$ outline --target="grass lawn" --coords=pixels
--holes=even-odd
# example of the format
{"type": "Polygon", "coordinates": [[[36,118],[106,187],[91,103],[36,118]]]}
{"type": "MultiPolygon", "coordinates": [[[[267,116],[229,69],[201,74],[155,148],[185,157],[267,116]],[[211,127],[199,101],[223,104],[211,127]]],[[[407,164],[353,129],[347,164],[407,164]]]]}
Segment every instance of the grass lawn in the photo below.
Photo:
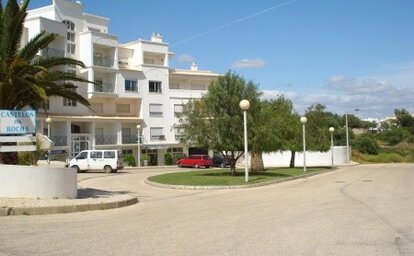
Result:
{"type": "MultiPolygon", "coordinates": [[[[148,180],[159,183],[173,185],[209,186],[246,185],[245,178],[244,169],[237,169],[236,176],[230,176],[230,169],[208,169],[198,170],[188,168],[190,169],[183,169],[183,172],[165,174],[149,177],[148,180]]],[[[248,184],[252,184],[291,177],[302,175],[304,175],[303,168],[268,168],[265,172],[255,173],[249,173],[249,180],[248,184]]],[[[331,170],[327,168],[307,168],[307,173],[317,172],[331,170]]]]}

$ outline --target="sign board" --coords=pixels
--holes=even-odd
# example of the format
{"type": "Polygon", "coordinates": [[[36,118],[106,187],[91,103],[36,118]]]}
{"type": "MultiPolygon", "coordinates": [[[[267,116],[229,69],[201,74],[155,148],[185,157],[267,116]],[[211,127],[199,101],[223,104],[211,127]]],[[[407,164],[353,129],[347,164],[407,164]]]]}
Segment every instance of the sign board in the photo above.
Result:
{"type": "Polygon", "coordinates": [[[24,111],[14,110],[0,110],[0,134],[7,134],[11,135],[16,134],[32,134],[36,132],[36,112],[33,110],[24,111]]]}

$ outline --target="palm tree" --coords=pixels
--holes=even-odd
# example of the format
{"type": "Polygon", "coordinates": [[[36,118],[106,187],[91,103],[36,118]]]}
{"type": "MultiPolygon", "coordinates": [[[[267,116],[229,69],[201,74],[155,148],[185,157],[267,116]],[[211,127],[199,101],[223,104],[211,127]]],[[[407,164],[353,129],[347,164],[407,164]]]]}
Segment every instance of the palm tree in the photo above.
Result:
{"type": "Polygon", "coordinates": [[[84,67],[83,63],[74,59],[62,57],[38,56],[39,51],[47,47],[58,36],[43,31],[36,35],[26,45],[21,45],[21,41],[24,28],[24,22],[27,15],[27,8],[30,0],[26,0],[18,4],[16,0],[9,0],[4,8],[1,0],[0,1],[0,109],[20,109],[27,106],[34,108],[32,109],[44,108],[51,96],[59,96],[70,100],[74,100],[86,106],[90,106],[88,100],[76,92],[77,87],[76,82],[90,83],[94,83],[69,72],[59,71],[64,67],[70,64],[82,67],[84,67]]]}

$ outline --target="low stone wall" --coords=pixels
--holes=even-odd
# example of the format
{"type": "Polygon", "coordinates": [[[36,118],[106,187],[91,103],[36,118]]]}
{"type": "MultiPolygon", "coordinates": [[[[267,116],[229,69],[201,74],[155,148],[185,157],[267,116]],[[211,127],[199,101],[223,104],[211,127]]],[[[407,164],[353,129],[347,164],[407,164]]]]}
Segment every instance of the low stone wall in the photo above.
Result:
{"type": "Polygon", "coordinates": [[[69,168],[64,168],[33,166],[5,165],[0,165],[0,197],[15,198],[37,198],[41,199],[50,198],[63,198],[72,199],[77,198],[77,173],[75,169],[69,168]]]}

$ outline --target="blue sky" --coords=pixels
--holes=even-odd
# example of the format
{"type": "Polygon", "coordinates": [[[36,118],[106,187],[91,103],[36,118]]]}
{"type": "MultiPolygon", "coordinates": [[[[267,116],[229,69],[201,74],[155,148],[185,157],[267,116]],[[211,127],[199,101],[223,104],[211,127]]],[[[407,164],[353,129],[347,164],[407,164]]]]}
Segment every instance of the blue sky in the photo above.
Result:
{"type": "MultiPolygon", "coordinates": [[[[170,45],[170,50],[176,54],[170,63],[173,68],[189,68],[193,59],[198,63],[199,69],[225,73],[229,68],[258,84],[260,89],[264,91],[264,97],[269,98],[282,93],[294,102],[296,110],[301,113],[312,104],[319,103],[326,105],[328,110],[340,114],[359,109],[355,114],[362,118],[373,117],[380,118],[392,115],[395,108],[405,108],[414,114],[414,0],[243,0],[208,0],[156,0],[152,1],[132,0],[83,0],[85,12],[110,18],[110,33],[117,35],[122,43],[140,38],[149,39],[152,32],[159,32],[170,45]]],[[[30,9],[51,4],[51,0],[31,0],[30,9]]]]}

